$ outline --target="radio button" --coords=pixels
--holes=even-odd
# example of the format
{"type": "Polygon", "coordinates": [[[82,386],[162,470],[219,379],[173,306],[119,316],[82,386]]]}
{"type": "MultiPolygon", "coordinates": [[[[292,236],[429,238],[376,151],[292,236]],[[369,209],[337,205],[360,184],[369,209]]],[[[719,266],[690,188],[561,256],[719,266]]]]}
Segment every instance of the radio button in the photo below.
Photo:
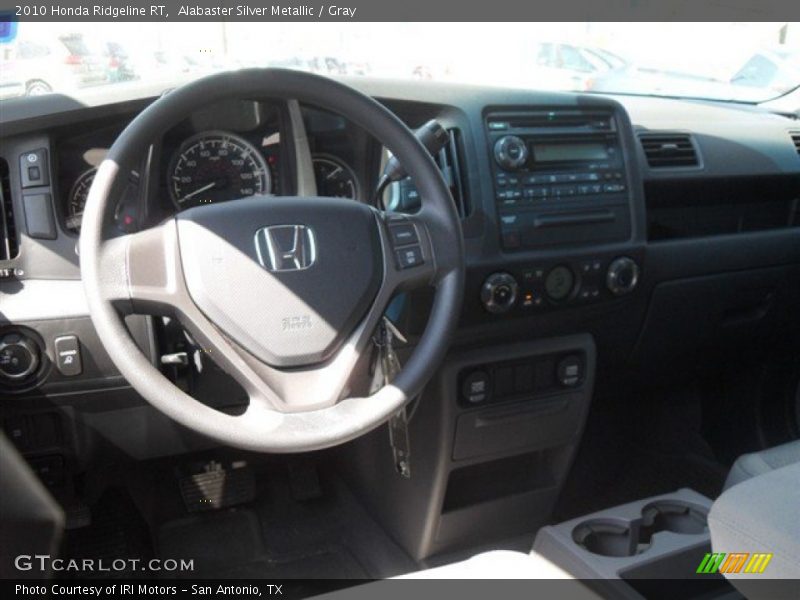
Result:
{"type": "Polygon", "coordinates": [[[528,149],[525,141],[518,137],[512,135],[508,135],[498,139],[494,146],[494,156],[497,163],[502,169],[513,170],[522,167],[526,162],[528,158],[528,149]]]}
{"type": "Polygon", "coordinates": [[[553,195],[557,197],[572,196],[576,194],[576,186],[560,186],[558,187],[554,187],[552,190],[553,195]]]}
{"type": "Polygon", "coordinates": [[[529,187],[525,189],[525,196],[531,198],[543,198],[549,195],[549,188],[545,186],[537,186],[535,187],[529,187]]]}

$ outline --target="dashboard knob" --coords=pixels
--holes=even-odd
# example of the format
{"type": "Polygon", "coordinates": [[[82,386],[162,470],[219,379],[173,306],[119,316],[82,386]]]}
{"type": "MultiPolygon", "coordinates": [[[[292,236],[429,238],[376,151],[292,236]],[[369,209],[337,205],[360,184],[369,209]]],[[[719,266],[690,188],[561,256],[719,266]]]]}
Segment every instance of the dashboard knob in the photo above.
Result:
{"type": "Polygon", "coordinates": [[[501,168],[508,170],[515,170],[521,168],[526,163],[528,156],[528,149],[524,140],[516,136],[509,135],[498,139],[494,146],[494,156],[497,163],[501,168]]]}
{"type": "Polygon", "coordinates": [[[638,284],[640,272],[639,267],[635,261],[628,257],[618,257],[609,266],[606,278],[606,283],[609,290],[616,295],[623,295],[632,292],[638,284]]]}
{"type": "Polygon", "coordinates": [[[572,269],[564,265],[560,265],[553,268],[548,274],[545,279],[545,291],[548,297],[554,301],[562,301],[567,299],[573,292],[575,285],[575,276],[572,269]]]}
{"type": "Polygon", "coordinates": [[[487,311],[497,314],[506,312],[515,306],[518,294],[518,284],[515,278],[508,273],[501,272],[490,275],[485,281],[481,290],[481,299],[483,304],[487,311]]]}
{"type": "Polygon", "coordinates": [[[0,380],[4,379],[8,381],[17,382],[21,381],[35,373],[39,365],[39,349],[37,343],[20,333],[7,333],[0,338],[0,380]]]}

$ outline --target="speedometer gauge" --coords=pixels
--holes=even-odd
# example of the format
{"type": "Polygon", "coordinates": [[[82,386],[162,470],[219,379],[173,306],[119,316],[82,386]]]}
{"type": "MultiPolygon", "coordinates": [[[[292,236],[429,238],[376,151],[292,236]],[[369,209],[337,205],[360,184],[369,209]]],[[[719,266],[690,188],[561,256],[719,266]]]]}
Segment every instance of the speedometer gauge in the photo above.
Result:
{"type": "Polygon", "coordinates": [[[338,197],[356,200],[360,197],[358,178],[352,168],[338,158],[330,155],[321,154],[313,156],[313,165],[318,195],[326,197],[338,197]]]}
{"type": "Polygon", "coordinates": [[[258,194],[269,194],[271,190],[271,179],[270,172],[263,157],[257,148],[239,136],[224,131],[207,131],[189,138],[181,146],[173,158],[169,170],[169,189],[172,198],[179,210],[199,205],[221,202],[258,194]]]}
{"type": "Polygon", "coordinates": [[[80,232],[82,217],[88,194],[97,170],[95,167],[82,173],[73,184],[70,190],[68,200],[68,216],[66,221],[66,225],[68,229],[74,232],[80,232]]]}

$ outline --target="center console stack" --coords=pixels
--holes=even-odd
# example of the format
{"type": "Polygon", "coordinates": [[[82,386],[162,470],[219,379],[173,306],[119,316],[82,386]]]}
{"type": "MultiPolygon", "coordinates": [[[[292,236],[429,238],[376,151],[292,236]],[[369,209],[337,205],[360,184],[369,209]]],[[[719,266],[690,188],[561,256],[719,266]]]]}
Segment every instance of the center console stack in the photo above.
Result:
{"type": "Polygon", "coordinates": [[[490,162],[500,248],[503,254],[503,269],[483,276],[480,298],[483,309],[494,314],[510,312],[521,314],[608,301],[632,292],[639,282],[641,271],[641,253],[635,244],[637,235],[637,181],[632,154],[630,125],[622,107],[597,102],[585,106],[535,107],[524,109],[486,109],[484,120],[490,162]]]}

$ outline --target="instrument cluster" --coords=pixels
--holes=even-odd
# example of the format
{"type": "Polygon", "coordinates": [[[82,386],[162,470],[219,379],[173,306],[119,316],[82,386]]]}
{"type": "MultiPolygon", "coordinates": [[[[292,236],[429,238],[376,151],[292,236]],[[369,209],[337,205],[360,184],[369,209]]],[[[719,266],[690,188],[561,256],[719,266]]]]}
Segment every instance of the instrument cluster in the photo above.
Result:
{"type": "MultiPolygon", "coordinates": [[[[118,229],[129,233],[184,209],[262,195],[267,202],[271,196],[294,194],[293,167],[290,160],[296,141],[291,131],[284,103],[236,101],[215,106],[194,114],[168,132],[150,148],[139,169],[132,170],[119,197],[114,220],[118,229]],[[147,207],[143,210],[143,198],[149,198],[147,207]]],[[[97,168],[124,125],[117,123],[90,133],[82,133],[65,139],[60,146],[59,172],[64,228],[74,234],[79,234],[83,212],[97,168]]],[[[353,140],[341,135],[331,142],[330,131],[324,129],[317,137],[309,130],[308,141],[318,196],[336,197],[364,201],[362,178],[357,167],[351,165],[352,157],[345,145],[353,140]]]]}

